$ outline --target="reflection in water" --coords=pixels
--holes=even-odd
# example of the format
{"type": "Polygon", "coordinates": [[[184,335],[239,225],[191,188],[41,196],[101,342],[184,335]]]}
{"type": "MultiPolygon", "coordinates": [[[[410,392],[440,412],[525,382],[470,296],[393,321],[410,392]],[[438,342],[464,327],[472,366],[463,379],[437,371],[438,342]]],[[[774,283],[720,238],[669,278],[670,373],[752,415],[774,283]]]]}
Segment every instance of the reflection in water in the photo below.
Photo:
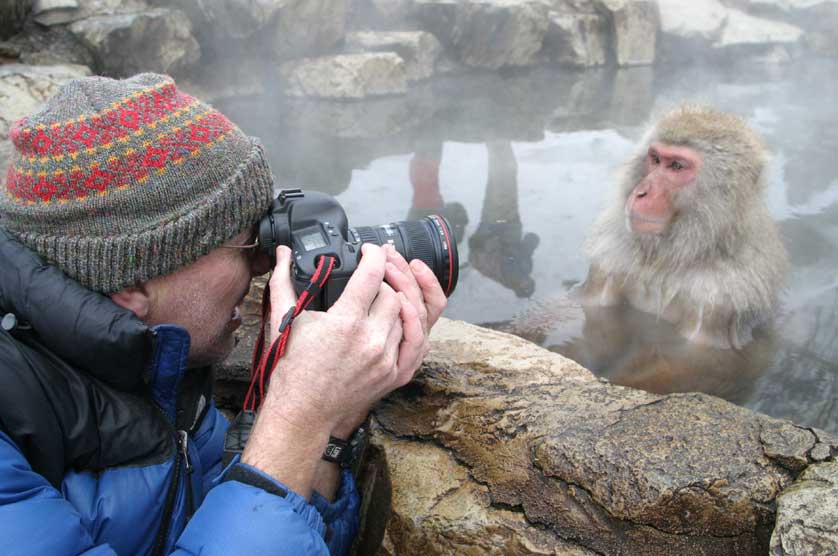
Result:
{"type": "Polygon", "coordinates": [[[756,385],[754,394],[747,403],[747,407],[776,416],[838,432],[838,285],[816,295],[802,304],[792,308],[782,320],[777,336],[784,339],[776,358],[756,385]]]}
{"type": "Polygon", "coordinates": [[[838,151],[838,64],[813,62],[781,66],[741,65],[707,68],[693,66],[555,71],[544,69],[435,79],[421,94],[368,103],[280,103],[275,97],[217,103],[250,134],[262,137],[279,186],[313,188],[338,195],[354,224],[395,221],[437,211],[463,229],[459,288],[448,304],[447,316],[477,322],[509,322],[544,305],[552,318],[533,338],[553,348],[571,350],[614,380],[634,380],[656,390],[665,387],[711,391],[768,414],[838,432],[838,180],[833,154],[838,151]],[[684,101],[700,102],[742,115],[762,133],[774,157],[768,168],[769,208],[782,230],[793,268],[775,335],[760,346],[730,353],[692,353],[667,339],[666,326],[631,315],[587,315],[566,297],[568,286],[584,279],[589,265],[580,248],[614,181],[613,171],[630,153],[651,116],[684,101]],[[519,297],[528,280],[539,285],[532,297],[519,297]],[[662,342],[662,347],[642,349],[642,342],[662,342]],[[501,260],[520,257],[505,270],[501,260]],[[598,337],[614,354],[598,349],[598,337]],[[643,372],[643,368],[657,371],[657,379],[643,372]]]}
{"type": "Polygon", "coordinates": [[[409,163],[409,174],[413,195],[407,220],[419,219],[432,214],[437,214],[446,218],[454,233],[458,244],[462,242],[468,221],[468,217],[465,207],[460,203],[445,203],[440,190],[439,172],[442,153],[442,144],[438,143],[422,144],[414,154],[409,163]]]}
{"type": "Polygon", "coordinates": [[[488,156],[488,178],[479,227],[469,239],[469,262],[481,273],[510,289],[519,297],[530,297],[535,290],[535,283],[531,275],[533,264],[533,254],[540,240],[535,233],[523,233],[518,200],[517,162],[509,142],[491,142],[487,144],[488,156]]]}

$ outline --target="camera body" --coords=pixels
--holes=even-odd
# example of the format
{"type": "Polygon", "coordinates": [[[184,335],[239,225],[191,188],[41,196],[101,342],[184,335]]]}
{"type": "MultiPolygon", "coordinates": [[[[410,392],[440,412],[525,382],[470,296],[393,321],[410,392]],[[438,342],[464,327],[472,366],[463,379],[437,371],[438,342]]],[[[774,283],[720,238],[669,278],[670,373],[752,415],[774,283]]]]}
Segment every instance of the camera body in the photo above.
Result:
{"type": "Polygon", "coordinates": [[[368,242],[379,245],[390,244],[408,260],[420,258],[433,270],[447,296],[454,291],[458,276],[458,256],[455,239],[447,221],[442,216],[432,215],[420,220],[399,222],[371,227],[349,227],[345,211],[335,199],[322,193],[297,189],[287,189],[281,191],[258,226],[258,241],[260,249],[273,256],[278,245],[288,245],[292,251],[292,276],[298,295],[307,286],[314,275],[321,256],[335,257],[334,267],[318,298],[314,298],[310,309],[326,310],[339,298],[360,260],[362,244],[368,242]]]}
{"type": "Polygon", "coordinates": [[[312,309],[327,309],[337,300],[357,266],[361,253],[361,241],[350,232],[346,213],[337,201],[331,197],[320,193],[291,189],[281,191],[278,197],[273,201],[268,214],[259,223],[259,245],[272,256],[280,244],[288,245],[292,251],[292,276],[298,295],[306,287],[314,274],[321,256],[335,256],[335,264],[329,279],[322,290],[321,299],[312,301],[312,309]]]}

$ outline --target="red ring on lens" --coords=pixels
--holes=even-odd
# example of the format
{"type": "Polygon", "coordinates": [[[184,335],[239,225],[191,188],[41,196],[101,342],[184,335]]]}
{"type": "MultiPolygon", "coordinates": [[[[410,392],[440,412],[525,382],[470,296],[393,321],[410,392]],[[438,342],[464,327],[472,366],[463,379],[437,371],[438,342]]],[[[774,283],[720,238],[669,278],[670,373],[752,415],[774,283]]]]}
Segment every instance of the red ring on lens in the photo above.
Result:
{"type": "Polygon", "coordinates": [[[446,288],[445,295],[448,296],[451,291],[453,276],[453,260],[450,236],[446,225],[445,221],[436,215],[429,215],[436,220],[443,232],[447,246],[447,251],[449,262],[449,275],[448,284],[446,288]]]}

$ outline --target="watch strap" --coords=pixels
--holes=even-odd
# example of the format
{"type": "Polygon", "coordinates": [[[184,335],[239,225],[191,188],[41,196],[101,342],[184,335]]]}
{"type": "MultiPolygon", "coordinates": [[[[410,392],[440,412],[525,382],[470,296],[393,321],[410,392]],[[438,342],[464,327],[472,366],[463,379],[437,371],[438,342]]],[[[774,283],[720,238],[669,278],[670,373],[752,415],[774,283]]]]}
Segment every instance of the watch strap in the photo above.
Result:
{"type": "Polygon", "coordinates": [[[351,452],[349,449],[349,441],[343,440],[333,436],[330,436],[322,457],[323,460],[338,464],[342,467],[344,467],[349,463],[348,460],[351,452]]]}

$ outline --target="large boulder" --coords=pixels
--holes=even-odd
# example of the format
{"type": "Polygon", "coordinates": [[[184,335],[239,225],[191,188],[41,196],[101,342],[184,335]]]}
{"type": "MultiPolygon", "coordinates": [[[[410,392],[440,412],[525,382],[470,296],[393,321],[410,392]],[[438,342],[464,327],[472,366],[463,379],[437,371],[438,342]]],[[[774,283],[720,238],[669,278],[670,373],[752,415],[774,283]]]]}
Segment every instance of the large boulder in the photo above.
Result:
{"type": "Polygon", "coordinates": [[[22,27],[25,19],[31,9],[32,0],[4,0],[0,5],[0,40],[4,40],[16,34],[22,27]]]}
{"type": "Polygon", "coordinates": [[[80,11],[81,6],[77,0],[35,0],[33,3],[32,15],[35,21],[42,25],[47,26],[65,23],[78,19],[77,15],[80,11]]]}
{"type": "Polygon", "coordinates": [[[371,96],[402,94],[407,91],[407,76],[404,62],[401,57],[392,52],[348,54],[296,60],[282,64],[280,70],[285,82],[284,89],[285,94],[292,97],[303,97],[329,99],[361,99],[371,96]]]}
{"type": "Polygon", "coordinates": [[[181,10],[166,8],[150,8],[141,10],[94,15],[71,23],[68,29],[95,55],[99,72],[116,76],[125,76],[144,71],[152,71],[164,73],[176,73],[197,61],[200,56],[200,47],[191,33],[191,22],[181,10]]]}
{"type": "Polygon", "coordinates": [[[345,33],[349,0],[173,0],[151,0],[161,6],[175,5],[187,14],[192,23],[201,48],[215,58],[236,61],[240,55],[263,54],[279,62],[299,57],[324,54],[341,42],[345,33]]]}
{"type": "Polygon", "coordinates": [[[603,65],[607,60],[609,39],[608,26],[608,21],[603,15],[595,13],[575,13],[551,11],[549,17],[549,26],[544,41],[544,51],[550,58],[552,62],[562,65],[581,67],[587,67],[603,65]]]}
{"type": "Polygon", "coordinates": [[[611,32],[616,63],[620,66],[647,65],[655,63],[656,39],[660,24],[660,16],[656,0],[596,0],[597,8],[608,17],[611,23],[611,32]]]}
{"type": "Polygon", "coordinates": [[[93,68],[96,62],[91,52],[72,33],[62,26],[45,26],[27,21],[22,32],[4,43],[4,47],[11,56],[24,65],[81,65],[93,68]]]}
{"type": "Polygon", "coordinates": [[[459,2],[455,0],[414,0],[413,16],[430,32],[440,39],[454,59],[470,67],[493,69],[509,66],[529,66],[537,63],[549,23],[548,16],[548,5],[540,0],[470,0],[459,2]]]}
{"type": "Polygon", "coordinates": [[[390,30],[402,28],[407,25],[411,15],[412,0],[354,0],[350,5],[350,22],[353,29],[386,29],[390,30]]]}
{"type": "MultiPolygon", "coordinates": [[[[752,57],[775,61],[787,60],[796,53],[796,47],[803,42],[804,35],[801,28],[783,21],[759,16],[715,0],[709,0],[700,4],[685,4],[676,0],[659,0],[661,19],[661,56],[665,60],[681,59],[685,56],[702,58],[707,56],[719,58],[744,54],[752,57]]],[[[777,13],[771,13],[771,17],[776,17],[777,13]]]]}
{"type": "Polygon", "coordinates": [[[777,498],[777,521],[771,540],[771,556],[818,556],[830,554],[838,554],[838,460],[809,466],[792,485],[777,498]]]}
{"type": "Polygon", "coordinates": [[[141,12],[150,8],[149,4],[144,0],[35,0],[33,4],[32,13],[34,20],[41,25],[50,26],[63,25],[94,16],[112,15],[141,12]]]}
{"type": "Polygon", "coordinates": [[[351,53],[388,51],[397,53],[404,60],[407,79],[413,81],[425,79],[431,77],[434,73],[436,63],[442,51],[440,43],[432,34],[422,31],[361,31],[347,34],[345,46],[345,50],[351,53]]]}
{"type": "Polygon", "coordinates": [[[313,56],[327,51],[341,42],[345,36],[349,0],[283,0],[277,3],[281,8],[268,30],[272,54],[278,59],[283,60],[301,56],[313,56]]]}
{"type": "Polygon", "coordinates": [[[689,41],[698,41],[704,48],[718,40],[727,21],[729,9],[717,0],[705,0],[699,3],[683,2],[683,0],[658,0],[660,14],[662,34],[689,41]]]}
{"type": "Polygon", "coordinates": [[[793,45],[801,39],[803,32],[800,28],[789,24],[755,17],[739,11],[730,9],[723,31],[713,46],[717,48],[774,45],[778,44],[793,45]]]}
{"type": "Polygon", "coordinates": [[[5,181],[5,171],[8,166],[12,152],[12,145],[8,140],[10,127],[17,120],[32,113],[44,102],[55,93],[60,86],[70,80],[90,75],[89,68],[82,66],[31,66],[15,64],[0,65],[0,181],[5,181]]]}
{"type": "Polygon", "coordinates": [[[163,6],[174,5],[185,12],[191,21],[197,38],[202,48],[209,50],[216,46],[223,49],[233,40],[240,41],[252,37],[271,25],[287,2],[278,2],[258,0],[151,0],[156,4],[163,6]]]}
{"type": "Polygon", "coordinates": [[[775,420],[703,394],[656,395],[603,383],[575,363],[514,337],[443,319],[433,331],[433,349],[413,383],[382,402],[374,413],[371,441],[360,484],[365,502],[357,553],[388,555],[508,554],[515,555],[574,554],[670,556],[767,554],[778,495],[809,465],[838,455],[838,441],[823,432],[775,420]]]}
{"type": "Polygon", "coordinates": [[[834,0],[749,0],[743,8],[750,14],[786,22],[806,30],[803,40],[806,47],[818,54],[832,56],[838,56],[838,35],[834,32],[838,24],[838,3],[834,0]]]}

